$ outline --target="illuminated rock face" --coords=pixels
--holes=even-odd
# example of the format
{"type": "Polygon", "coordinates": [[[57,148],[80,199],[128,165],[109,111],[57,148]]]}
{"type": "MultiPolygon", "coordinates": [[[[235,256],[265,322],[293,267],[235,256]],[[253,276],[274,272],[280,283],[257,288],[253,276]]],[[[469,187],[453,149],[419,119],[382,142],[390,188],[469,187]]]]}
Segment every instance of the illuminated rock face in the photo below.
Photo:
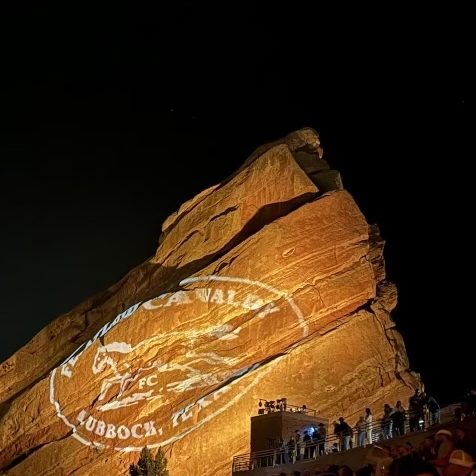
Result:
{"type": "Polygon", "coordinates": [[[55,321],[0,367],[0,394],[4,403],[0,428],[0,468],[8,468],[8,474],[124,474],[142,446],[165,446],[172,475],[229,475],[232,455],[249,450],[249,416],[255,414],[257,399],[286,396],[289,401],[320,409],[321,414],[332,419],[342,415],[353,421],[370,404],[378,415],[384,403],[407,399],[419,381],[409,370],[404,345],[389,315],[396,303],[396,289],[386,281],[382,254],[383,244],[376,227],[370,228],[350,195],[341,189],[340,180],[326,180],[339,175],[324,163],[317,135],[306,129],[258,150],[233,177],[190,200],[164,222],[160,245],[154,257],[131,272],[117,285],[55,321]],[[322,195],[320,184],[336,183],[334,190],[322,195]]]}

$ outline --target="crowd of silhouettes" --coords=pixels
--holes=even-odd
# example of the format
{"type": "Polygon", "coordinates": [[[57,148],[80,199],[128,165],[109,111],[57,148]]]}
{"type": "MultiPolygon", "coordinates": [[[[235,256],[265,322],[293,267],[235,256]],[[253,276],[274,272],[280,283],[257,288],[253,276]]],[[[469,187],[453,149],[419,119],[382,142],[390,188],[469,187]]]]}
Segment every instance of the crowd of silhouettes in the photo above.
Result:
{"type": "Polygon", "coordinates": [[[410,432],[420,431],[429,426],[435,425],[440,422],[440,407],[434,397],[415,389],[415,393],[410,397],[407,410],[401,401],[397,401],[394,407],[387,403],[383,407],[380,419],[375,420],[370,408],[366,408],[365,414],[360,416],[353,429],[347,424],[341,416],[338,421],[334,422],[334,432],[339,440],[339,448],[342,450],[350,449],[354,446],[363,446],[371,444],[379,439],[387,440],[395,437],[405,435],[408,421],[408,428],[410,432]],[[354,433],[356,437],[354,442],[354,433]]]}
{"type": "Polygon", "coordinates": [[[297,429],[287,442],[281,438],[273,445],[275,449],[279,450],[277,453],[277,464],[284,464],[301,460],[313,458],[326,454],[325,444],[327,435],[326,427],[322,422],[311,432],[310,430],[306,430],[301,434],[297,429]]]}
{"type": "MultiPolygon", "coordinates": [[[[364,414],[360,416],[353,428],[341,417],[335,421],[332,435],[327,435],[327,427],[322,422],[316,427],[301,432],[297,430],[286,440],[272,441],[271,447],[277,450],[275,463],[279,465],[302,460],[316,459],[320,456],[359,447],[369,446],[372,451],[376,448],[380,451],[380,457],[373,455],[374,463],[371,475],[376,476],[408,476],[417,475],[420,468],[432,469],[423,476],[468,476],[472,473],[457,468],[468,468],[476,458],[476,443],[468,439],[463,429],[459,428],[452,431],[441,429],[432,436],[425,439],[420,448],[413,448],[410,443],[393,446],[375,446],[375,443],[405,435],[407,431],[412,432],[425,430],[440,423],[440,406],[434,397],[416,389],[408,402],[408,408],[405,408],[401,401],[397,401],[394,407],[384,404],[380,418],[374,419],[371,408],[366,408],[364,414]],[[459,459],[465,463],[459,466],[459,459]]],[[[469,416],[476,416],[476,389],[471,389],[466,395],[460,407],[456,408],[454,414],[454,421],[462,421],[469,416]]],[[[316,472],[315,474],[342,476],[350,476],[354,474],[346,467],[340,467],[326,473],[316,472]]],[[[354,476],[367,476],[366,472],[373,466],[369,462],[369,466],[356,472],[354,476]]],[[[286,411],[286,405],[273,408],[267,407],[268,411],[286,411]]],[[[304,404],[299,410],[307,411],[304,404]]]]}
{"type": "Polygon", "coordinates": [[[324,470],[312,470],[285,472],[277,472],[275,476],[425,476],[476,476],[476,440],[469,438],[463,427],[451,430],[442,429],[424,439],[418,447],[414,447],[410,442],[402,443],[392,446],[371,446],[366,456],[367,464],[354,472],[348,465],[331,465],[324,470]]]}

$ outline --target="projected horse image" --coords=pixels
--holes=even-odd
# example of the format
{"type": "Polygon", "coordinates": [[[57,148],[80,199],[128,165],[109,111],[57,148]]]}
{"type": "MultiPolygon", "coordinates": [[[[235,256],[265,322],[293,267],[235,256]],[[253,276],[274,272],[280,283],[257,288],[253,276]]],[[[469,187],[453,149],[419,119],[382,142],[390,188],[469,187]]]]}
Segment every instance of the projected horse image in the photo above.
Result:
{"type": "MultiPolygon", "coordinates": [[[[97,400],[100,404],[97,409],[103,412],[137,404],[145,400],[161,400],[164,404],[175,394],[183,393],[193,389],[218,385],[233,374],[231,367],[237,363],[239,359],[219,355],[214,352],[195,352],[192,348],[201,337],[212,336],[227,340],[237,337],[237,333],[230,332],[225,325],[207,332],[171,333],[146,339],[134,346],[124,342],[113,342],[99,347],[93,360],[92,369],[93,374],[102,377],[99,395],[97,400]],[[183,342],[173,348],[173,356],[159,356],[166,353],[161,345],[173,337],[173,333],[183,342]],[[134,362],[133,366],[128,362],[134,362]]],[[[167,354],[171,354],[170,347],[167,354]]]]}

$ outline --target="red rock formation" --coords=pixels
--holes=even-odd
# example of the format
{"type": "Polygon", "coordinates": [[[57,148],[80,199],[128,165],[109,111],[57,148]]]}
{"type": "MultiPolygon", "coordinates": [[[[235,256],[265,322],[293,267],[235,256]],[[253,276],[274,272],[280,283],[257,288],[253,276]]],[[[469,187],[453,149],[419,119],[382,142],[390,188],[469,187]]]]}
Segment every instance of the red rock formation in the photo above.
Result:
{"type": "Polygon", "coordinates": [[[350,195],[342,189],[340,176],[324,162],[317,134],[306,128],[255,152],[240,170],[221,184],[202,192],[164,222],[160,245],[154,257],[128,274],[120,283],[47,326],[33,340],[0,367],[0,401],[6,402],[0,424],[0,468],[8,468],[8,474],[123,474],[142,446],[165,445],[170,461],[171,475],[229,475],[232,455],[249,449],[249,416],[255,412],[257,398],[286,394],[290,402],[306,402],[331,419],[341,415],[354,419],[366,406],[381,408],[384,402],[407,398],[419,381],[409,370],[404,344],[389,315],[396,303],[396,288],[385,280],[383,245],[376,226],[370,228],[350,195]]]}

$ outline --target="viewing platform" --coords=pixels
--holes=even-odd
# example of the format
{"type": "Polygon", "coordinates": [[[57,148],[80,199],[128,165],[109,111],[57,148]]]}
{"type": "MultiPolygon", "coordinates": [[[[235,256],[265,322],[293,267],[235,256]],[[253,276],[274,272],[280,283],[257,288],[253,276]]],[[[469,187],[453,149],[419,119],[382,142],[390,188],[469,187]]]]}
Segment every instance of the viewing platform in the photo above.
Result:
{"type": "MultiPolygon", "coordinates": [[[[298,429],[301,433],[321,422],[327,426],[328,420],[320,417],[294,412],[275,412],[251,417],[251,453],[238,455],[233,458],[232,476],[276,476],[281,472],[292,475],[294,471],[300,471],[302,475],[313,475],[316,470],[325,471],[329,465],[348,465],[354,470],[369,464],[368,458],[370,450],[377,445],[383,445],[394,446],[409,442],[416,448],[426,437],[435,434],[438,430],[445,429],[463,428],[471,438],[476,439],[476,416],[469,417],[462,421],[454,421],[454,411],[460,404],[455,404],[441,409],[440,416],[440,423],[426,428],[420,431],[411,432],[407,430],[405,434],[388,439],[384,439],[380,430],[381,420],[373,423],[373,444],[342,451],[332,452],[331,447],[339,440],[330,429],[325,442],[326,453],[318,456],[317,451],[310,451],[307,458],[295,453],[290,458],[288,448],[271,447],[265,448],[261,442],[272,439],[264,435],[277,435],[281,434],[288,436],[298,429]]],[[[302,449],[306,447],[301,440],[302,449]]],[[[314,446],[314,442],[306,446],[314,446]]]]}

